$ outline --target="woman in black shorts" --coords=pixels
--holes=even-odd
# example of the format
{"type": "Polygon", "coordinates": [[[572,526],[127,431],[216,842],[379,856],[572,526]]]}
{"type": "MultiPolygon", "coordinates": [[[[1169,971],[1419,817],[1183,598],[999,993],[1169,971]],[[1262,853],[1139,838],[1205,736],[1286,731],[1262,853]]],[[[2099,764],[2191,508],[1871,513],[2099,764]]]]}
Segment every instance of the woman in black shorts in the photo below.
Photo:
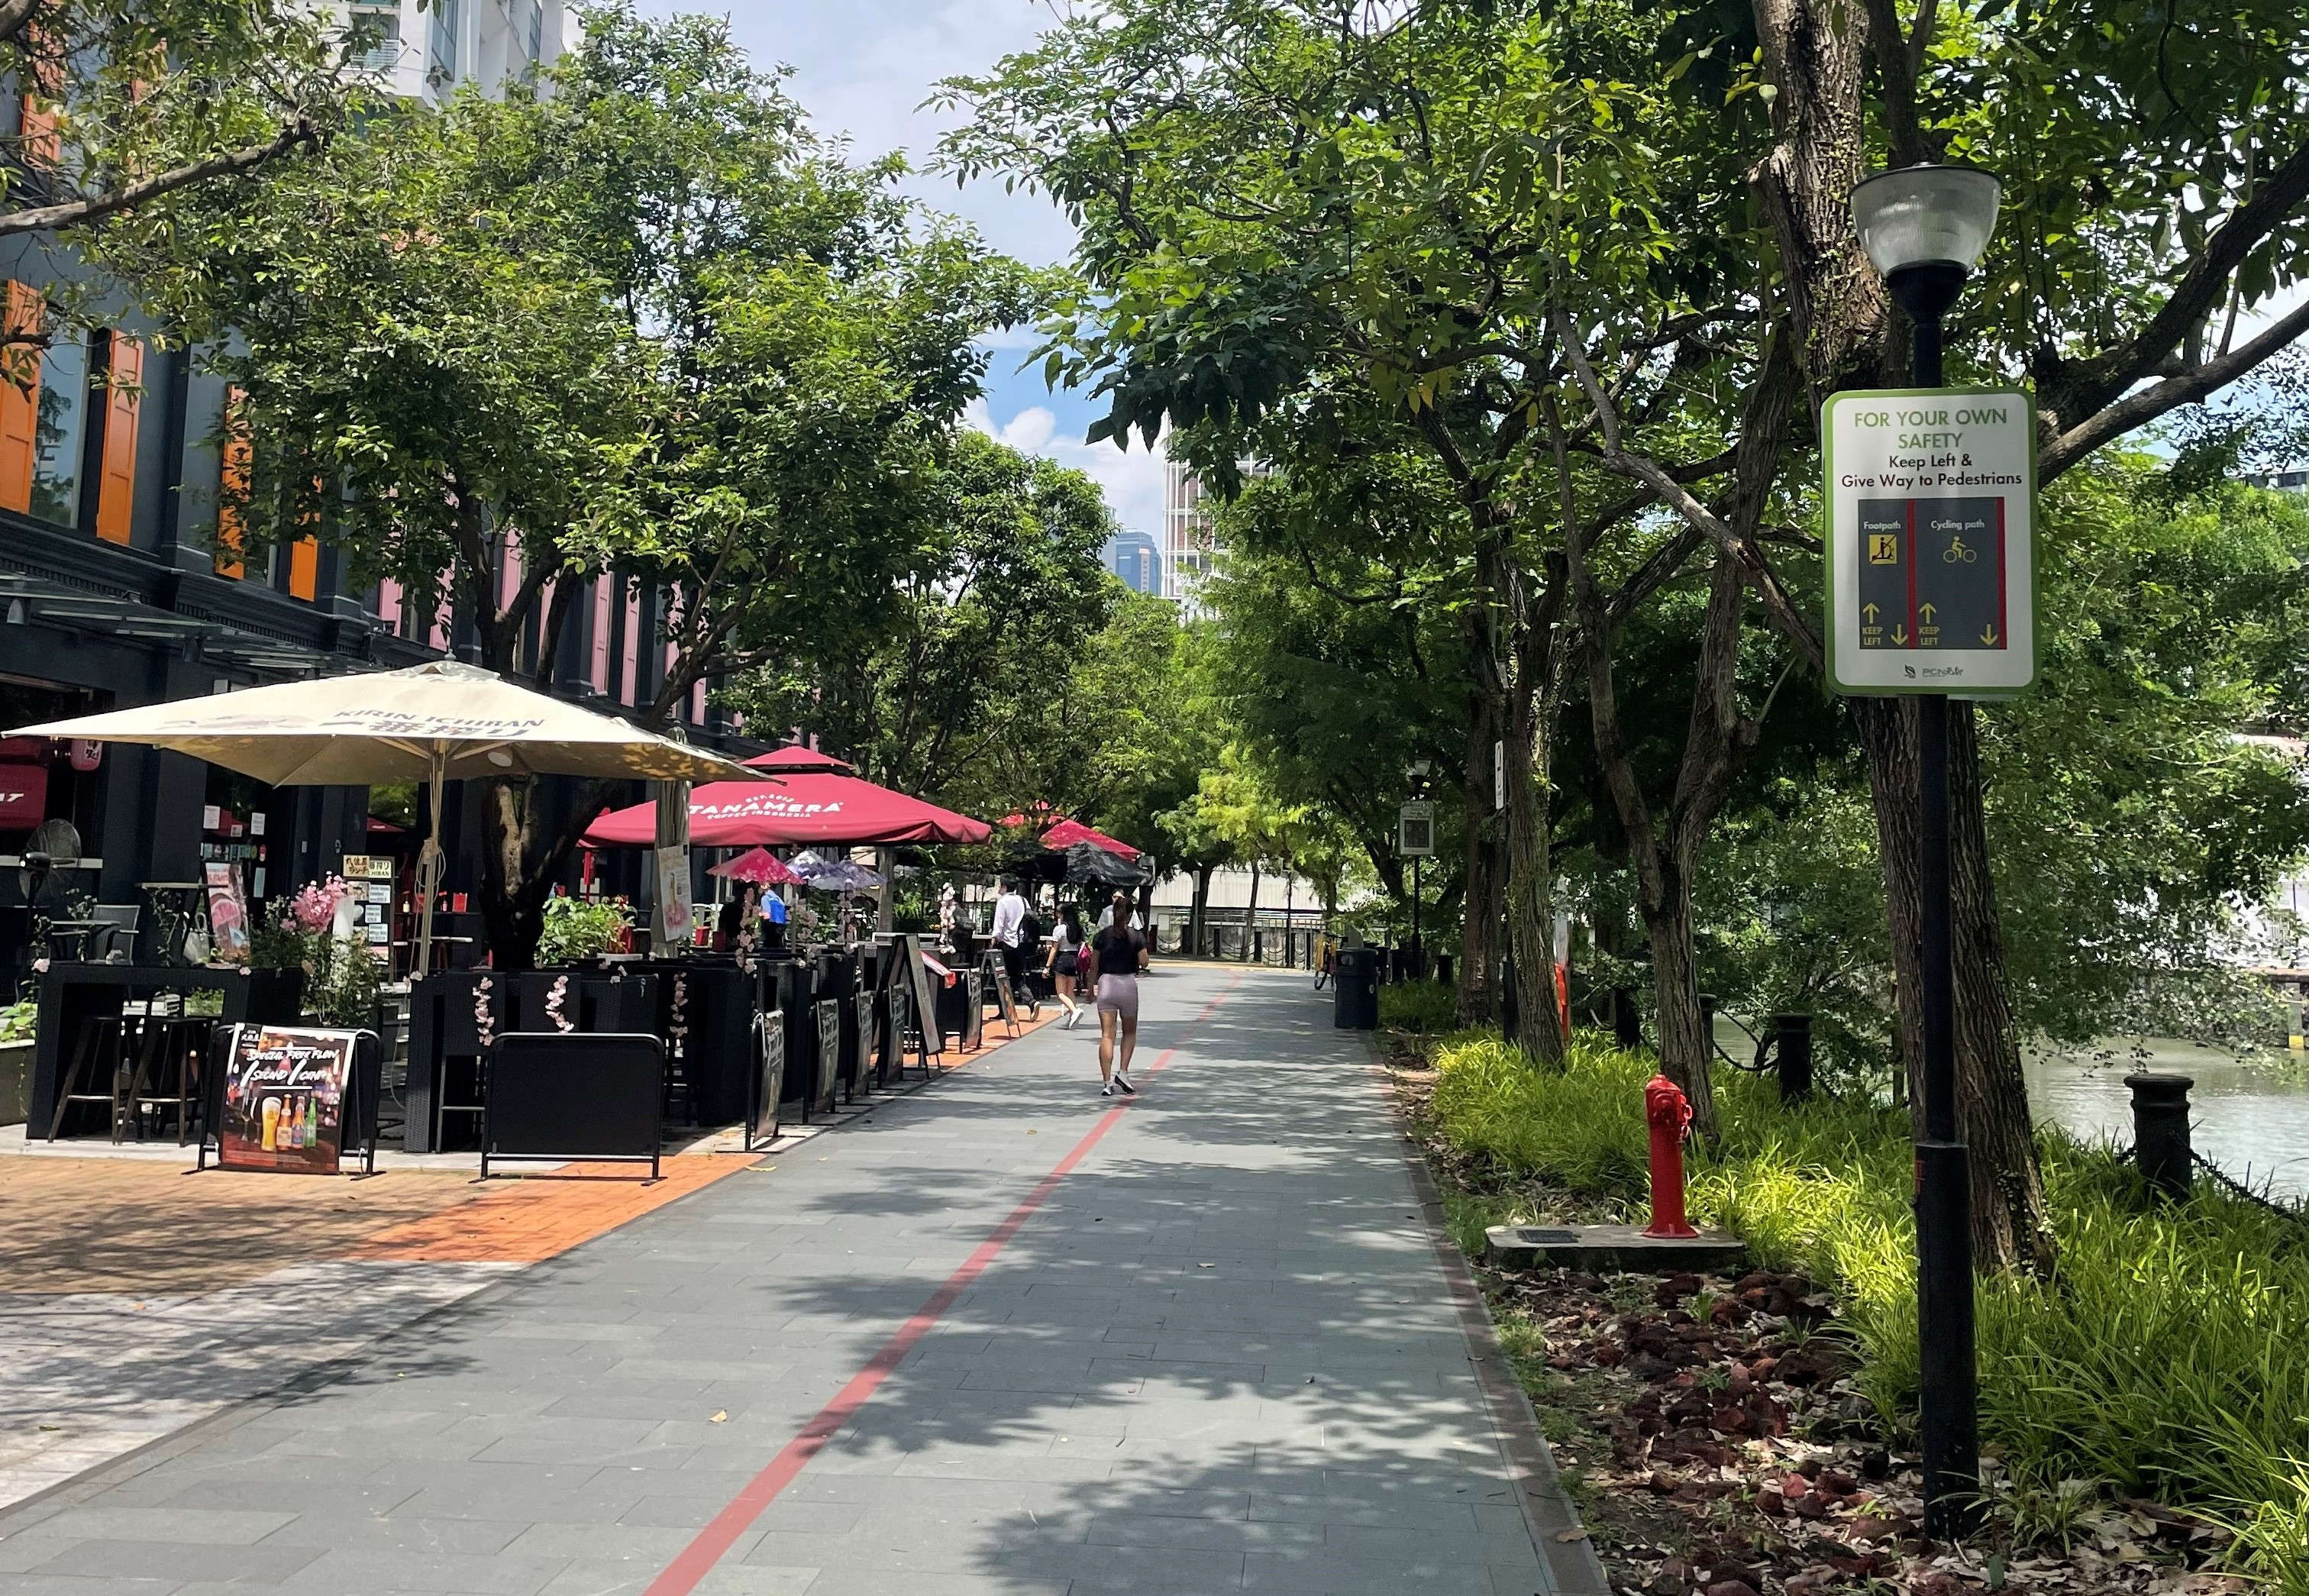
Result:
{"type": "Polygon", "coordinates": [[[1145,938],[1129,925],[1129,898],[1119,891],[1113,897],[1112,922],[1099,931],[1089,946],[1097,977],[1095,998],[1101,1030],[1100,1060],[1103,1097],[1136,1095],[1127,1075],[1135,1049],[1138,1014],[1138,976],[1147,964],[1147,948],[1145,938]]]}
{"type": "Polygon", "coordinates": [[[1073,1029],[1081,1011],[1075,998],[1085,942],[1077,906],[1070,901],[1059,906],[1058,926],[1052,937],[1044,973],[1066,1011],[1064,1028],[1073,1029]]]}

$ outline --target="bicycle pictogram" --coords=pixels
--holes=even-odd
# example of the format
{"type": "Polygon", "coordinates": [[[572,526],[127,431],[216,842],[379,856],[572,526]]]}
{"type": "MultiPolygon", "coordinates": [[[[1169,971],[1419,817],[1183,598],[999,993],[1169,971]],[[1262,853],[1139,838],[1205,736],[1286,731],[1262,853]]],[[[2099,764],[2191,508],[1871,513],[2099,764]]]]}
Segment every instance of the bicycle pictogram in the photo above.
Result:
{"type": "Polygon", "coordinates": [[[1943,552],[1943,561],[1950,563],[1968,563],[1977,561],[1977,551],[1963,543],[1960,536],[1951,535],[1950,547],[1943,552]]]}

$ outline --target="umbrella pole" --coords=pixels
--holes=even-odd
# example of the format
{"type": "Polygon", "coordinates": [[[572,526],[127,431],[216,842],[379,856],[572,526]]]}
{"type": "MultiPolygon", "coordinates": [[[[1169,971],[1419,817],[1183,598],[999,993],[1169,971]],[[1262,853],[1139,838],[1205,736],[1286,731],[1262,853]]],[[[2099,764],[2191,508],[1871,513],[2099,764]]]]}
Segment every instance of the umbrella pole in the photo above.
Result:
{"type": "Polygon", "coordinates": [[[411,980],[419,980],[429,975],[435,904],[445,872],[445,862],[439,841],[443,820],[443,793],[446,759],[445,750],[437,746],[430,755],[429,784],[431,797],[429,830],[420,851],[417,874],[420,899],[418,960],[411,980]]]}

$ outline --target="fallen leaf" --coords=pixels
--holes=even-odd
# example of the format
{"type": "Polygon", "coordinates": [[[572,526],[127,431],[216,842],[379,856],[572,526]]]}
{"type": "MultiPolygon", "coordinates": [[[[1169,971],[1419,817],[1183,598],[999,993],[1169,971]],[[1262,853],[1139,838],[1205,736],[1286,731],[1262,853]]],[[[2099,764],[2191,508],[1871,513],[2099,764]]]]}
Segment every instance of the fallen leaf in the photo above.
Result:
{"type": "Polygon", "coordinates": [[[727,1422],[728,1415],[726,1410],[718,1410],[710,1418],[709,1422],[718,1424],[727,1422]]]}
{"type": "Polygon", "coordinates": [[[1578,1541],[1587,1538],[1588,1532],[1585,1528],[1575,1528],[1557,1532],[1555,1539],[1558,1542],[1568,1543],[1578,1541]]]}

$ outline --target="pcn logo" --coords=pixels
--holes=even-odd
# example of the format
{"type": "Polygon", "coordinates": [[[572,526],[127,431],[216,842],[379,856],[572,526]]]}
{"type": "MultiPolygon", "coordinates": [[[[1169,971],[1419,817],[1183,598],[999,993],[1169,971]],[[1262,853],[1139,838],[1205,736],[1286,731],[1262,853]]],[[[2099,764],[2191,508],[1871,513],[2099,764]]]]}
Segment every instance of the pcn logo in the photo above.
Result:
{"type": "Polygon", "coordinates": [[[1904,665],[1903,669],[1907,678],[1913,680],[1916,678],[1917,674],[1916,669],[1912,665],[1904,665]]]}

